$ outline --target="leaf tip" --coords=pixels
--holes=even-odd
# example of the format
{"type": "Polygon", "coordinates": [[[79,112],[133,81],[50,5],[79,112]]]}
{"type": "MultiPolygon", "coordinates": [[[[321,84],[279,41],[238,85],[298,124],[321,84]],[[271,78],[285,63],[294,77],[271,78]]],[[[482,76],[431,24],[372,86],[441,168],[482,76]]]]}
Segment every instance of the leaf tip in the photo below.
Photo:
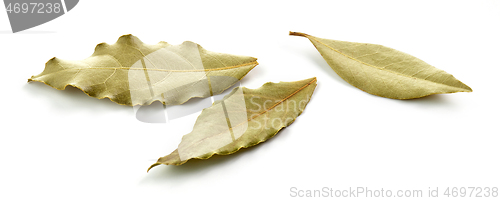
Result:
{"type": "Polygon", "coordinates": [[[160,163],[156,162],[156,163],[150,166],[147,170],[147,172],[151,171],[149,170],[156,166],[160,165],[160,163]]]}
{"type": "Polygon", "coordinates": [[[294,32],[290,31],[289,34],[289,35],[296,36],[308,37],[309,35],[304,33],[298,32],[294,32]]]}
{"type": "Polygon", "coordinates": [[[471,88],[468,86],[464,84],[465,86],[464,90],[465,88],[466,91],[464,92],[473,92],[472,88],[471,88]]]}

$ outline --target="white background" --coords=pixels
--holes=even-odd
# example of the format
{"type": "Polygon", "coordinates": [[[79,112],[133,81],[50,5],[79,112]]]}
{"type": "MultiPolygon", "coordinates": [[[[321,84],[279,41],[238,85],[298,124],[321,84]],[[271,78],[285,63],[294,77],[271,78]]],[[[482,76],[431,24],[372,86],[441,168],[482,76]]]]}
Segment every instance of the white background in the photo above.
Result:
{"type": "MultiPolygon", "coordinates": [[[[429,187],[440,187],[440,200],[496,200],[484,198],[444,198],[444,187],[500,187],[499,77],[500,39],[500,1],[247,1],[96,1],[81,1],[73,10],[55,20],[23,32],[12,34],[6,12],[0,11],[1,88],[0,183],[0,200],[172,200],[181,198],[220,200],[290,199],[290,188],[307,189],[365,187],[371,189],[424,190],[424,197],[429,187]],[[59,91],[41,83],[27,83],[27,79],[43,71],[45,62],[55,56],[65,59],[83,59],[91,55],[96,45],[101,42],[114,43],[122,34],[134,34],[147,43],[154,44],[162,40],[172,44],[179,44],[186,40],[193,41],[212,51],[257,57],[260,64],[241,81],[244,86],[255,89],[266,82],[291,81],[317,76],[318,86],[304,113],[290,126],[268,141],[230,156],[216,156],[207,160],[193,160],[181,166],[159,166],[146,173],[146,169],[159,158],[175,150],[182,136],[190,132],[199,112],[163,125],[138,122],[132,108],[93,98],[74,88],[59,91]],[[439,95],[413,100],[394,100],[370,95],[350,85],[335,74],[307,39],[288,35],[289,30],[303,32],[319,37],[349,41],[381,44],[413,55],[451,74],[472,88],[475,92],[439,95]]],[[[406,198],[403,200],[426,200],[430,198],[406,198]]],[[[397,198],[380,198],[375,200],[402,200],[397,198]]],[[[347,198],[347,200],[366,200],[370,198],[347,198]]]]}

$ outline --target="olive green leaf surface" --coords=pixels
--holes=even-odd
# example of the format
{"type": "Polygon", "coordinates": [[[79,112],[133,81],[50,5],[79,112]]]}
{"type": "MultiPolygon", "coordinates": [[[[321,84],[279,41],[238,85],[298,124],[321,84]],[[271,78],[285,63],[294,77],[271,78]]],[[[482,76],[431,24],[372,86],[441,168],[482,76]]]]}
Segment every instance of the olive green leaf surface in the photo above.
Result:
{"type": "Polygon", "coordinates": [[[165,42],[160,42],[154,45],[145,44],[136,37],[131,35],[124,35],[114,44],[101,43],[95,48],[95,52],[89,57],[83,60],[74,61],[52,58],[46,64],[45,69],[41,74],[31,77],[27,82],[34,81],[42,82],[57,89],[62,90],[69,85],[80,89],[90,96],[100,99],[105,98],[122,105],[147,105],[155,101],[160,101],[164,104],[169,105],[181,104],[194,97],[206,97],[220,93],[236,83],[258,64],[256,58],[211,52],[204,49],[198,44],[187,41],[179,45],[171,45],[165,42]]]}
{"type": "Polygon", "coordinates": [[[303,111],[310,99],[316,86],[316,78],[309,79],[292,82],[268,83],[257,89],[251,89],[240,87],[234,89],[220,101],[216,101],[211,107],[204,109],[198,118],[191,133],[184,135],[181,142],[176,150],[169,155],[159,158],[157,162],[151,166],[148,170],[155,166],[162,164],[167,165],[181,165],[191,159],[205,159],[209,158],[215,154],[224,155],[232,154],[242,148],[251,147],[267,140],[275,135],[283,128],[291,124],[303,111]]]}
{"type": "Polygon", "coordinates": [[[307,34],[295,32],[290,32],[290,35],[300,36],[308,38],[314,45],[333,70],[342,78],[352,85],[368,93],[379,96],[396,99],[409,99],[418,98],[434,94],[461,92],[471,92],[473,90],[450,74],[442,70],[436,68],[413,56],[381,45],[340,41],[320,38],[312,36],[307,34]]]}

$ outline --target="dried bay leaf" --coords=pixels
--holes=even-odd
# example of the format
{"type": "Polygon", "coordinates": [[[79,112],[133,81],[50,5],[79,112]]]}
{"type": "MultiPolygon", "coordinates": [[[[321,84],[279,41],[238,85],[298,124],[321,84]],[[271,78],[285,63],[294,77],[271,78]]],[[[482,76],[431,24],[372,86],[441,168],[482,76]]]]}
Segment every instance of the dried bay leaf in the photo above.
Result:
{"type": "Polygon", "coordinates": [[[459,92],[472,92],[472,89],[444,71],[436,68],[413,56],[381,45],[340,41],[320,38],[306,34],[297,32],[290,32],[290,35],[300,36],[308,38],[314,45],[333,70],[342,78],[352,85],[368,93],[379,96],[396,99],[409,99],[418,98],[434,94],[452,93],[459,92]]]}
{"type": "Polygon", "coordinates": [[[206,97],[220,93],[236,83],[258,64],[256,58],[211,52],[204,49],[198,44],[187,41],[179,45],[171,45],[162,41],[155,45],[145,44],[136,37],[131,35],[124,35],[119,38],[115,44],[102,43],[96,46],[94,54],[84,60],[72,61],[53,58],[47,62],[44,70],[41,74],[31,77],[28,82],[35,81],[42,82],[57,89],[62,90],[69,85],[79,88],[88,95],[99,99],[108,98],[112,101],[124,105],[147,105],[155,101],[160,101],[164,104],[169,105],[181,104],[194,97],[206,97]]]}
{"type": "Polygon", "coordinates": [[[291,124],[302,112],[309,101],[316,86],[316,78],[309,79],[293,82],[267,83],[261,87],[256,89],[250,89],[242,87],[236,88],[221,100],[215,102],[211,107],[204,109],[198,118],[191,133],[184,135],[181,142],[176,150],[169,155],[159,158],[157,162],[150,167],[148,171],[153,167],[161,164],[168,165],[181,165],[191,159],[207,159],[215,154],[224,155],[232,154],[242,148],[251,147],[267,140],[275,135],[283,128],[291,124]]]}

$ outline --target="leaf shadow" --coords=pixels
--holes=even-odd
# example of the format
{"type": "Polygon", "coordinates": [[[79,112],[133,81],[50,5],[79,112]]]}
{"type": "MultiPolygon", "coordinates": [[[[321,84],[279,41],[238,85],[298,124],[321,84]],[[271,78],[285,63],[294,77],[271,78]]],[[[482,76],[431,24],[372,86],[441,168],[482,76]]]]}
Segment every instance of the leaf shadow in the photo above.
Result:
{"type": "Polygon", "coordinates": [[[454,106],[453,101],[450,100],[448,95],[451,95],[449,94],[435,94],[431,95],[419,98],[403,100],[397,100],[393,99],[393,100],[398,102],[401,104],[416,106],[424,108],[432,108],[437,107],[444,108],[442,107],[454,108],[454,106]]]}
{"type": "Polygon", "coordinates": [[[201,175],[205,174],[218,167],[231,164],[236,162],[238,158],[240,158],[244,156],[246,152],[250,152],[254,149],[242,149],[237,152],[233,154],[229,155],[215,155],[208,159],[192,159],[184,164],[179,166],[169,165],[170,166],[162,165],[158,166],[150,170],[140,183],[159,183],[168,182],[177,183],[183,181],[187,178],[195,176],[198,177],[201,175]]]}

